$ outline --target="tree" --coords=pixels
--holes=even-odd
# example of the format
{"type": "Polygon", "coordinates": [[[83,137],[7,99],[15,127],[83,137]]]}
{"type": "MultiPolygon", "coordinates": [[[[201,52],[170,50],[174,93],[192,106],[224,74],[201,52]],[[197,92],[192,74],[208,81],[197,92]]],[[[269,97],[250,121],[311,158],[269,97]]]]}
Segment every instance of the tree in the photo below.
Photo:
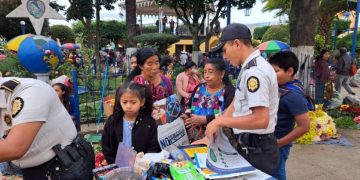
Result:
{"type": "Polygon", "coordinates": [[[262,38],[262,42],[265,42],[271,40],[278,40],[287,43],[289,43],[290,39],[289,29],[288,25],[273,25],[275,26],[271,26],[264,34],[262,38]]]}
{"type": "Polygon", "coordinates": [[[88,47],[91,47],[93,43],[92,44],[93,40],[91,30],[91,19],[93,18],[94,14],[93,4],[92,0],[86,0],[88,1],[80,0],[68,0],[70,4],[68,8],[65,13],[66,15],[66,19],[69,20],[76,20],[80,21],[85,28],[84,29],[81,33],[82,33],[86,40],[84,45],[88,47]]]}
{"type": "Polygon", "coordinates": [[[126,41],[126,47],[136,47],[136,42],[134,38],[136,31],[136,1],[134,0],[125,0],[126,12],[126,23],[127,35],[128,37],[126,41]]]}
{"type": "MultiPolygon", "coordinates": [[[[176,0],[155,0],[160,5],[165,5],[173,9],[177,15],[177,16],[184,24],[184,25],[188,26],[190,31],[192,35],[193,43],[193,51],[200,51],[200,39],[199,34],[200,30],[204,27],[204,23],[208,12],[214,13],[214,16],[210,24],[210,32],[213,28],[213,26],[220,16],[224,16],[226,11],[226,4],[227,0],[200,0],[196,1],[176,0]]],[[[255,0],[230,0],[231,6],[239,8],[237,9],[251,8],[255,2],[255,0]]],[[[207,38],[211,38],[209,34],[207,38]]]]}
{"type": "Polygon", "coordinates": [[[314,54],[315,34],[316,26],[318,18],[319,2],[321,0],[304,0],[300,1],[296,0],[292,0],[292,4],[289,18],[290,36],[290,42],[291,50],[296,54],[299,59],[300,66],[298,74],[298,78],[304,82],[305,89],[309,96],[311,91],[309,83],[310,81],[310,77],[311,59],[314,54]]]}
{"type": "MultiPolygon", "coordinates": [[[[95,0],[95,4],[96,24],[96,35],[95,33],[96,38],[95,49],[96,63],[96,67],[99,67],[100,63],[99,44],[100,46],[100,12],[102,8],[102,5],[105,9],[109,10],[113,10],[114,8],[113,4],[118,0],[95,0]]],[[[101,72],[99,71],[95,71],[99,73],[101,72]]]]}
{"type": "Polygon", "coordinates": [[[264,37],[263,36],[265,33],[270,27],[271,26],[263,26],[261,27],[256,27],[254,30],[253,35],[253,39],[260,40],[264,37]]]}
{"type": "Polygon", "coordinates": [[[321,0],[319,10],[319,23],[318,25],[319,35],[324,37],[325,39],[325,44],[328,44],[330,40],[331,32],[331,26],[333,22],[335,15],[341,11],[348,9],[347,0],[335,0],[337,1],[331,0],[321,0]]]}
{"type": "Polygon", "coordinates": [[[172,44],[179,41],[181,37],[170,34],[164,33],[165,34],[153,33],[147,33],[149,34],[144,34],[137,36],[135,36],[135,40],[139,42],[143,46],[150,46],[156,49],[157,49],[157,51],[161,53],[165,52],[168,47],[172,44]]]}
{"type": "Polygon", "coordinates": [[[58,37],[61,43],[72,41],[73,41],[75,37],[74,31],[69,27],[65,25],[54,25],[49,28],[49,32],[48,33],[52,38],[52,39],[56,40],[58,37]]]}
{"type": "Polygon", "coordinates": [[[275,17],[278,17],[286,15],[288,16],[290,14],[291,4],[291,0],[262,0],[262,3],[266,2],[266,4],[264,8],[262,10],[263,12],[272,11],[277,11],[277,14],[276,12],[275,17]]]}

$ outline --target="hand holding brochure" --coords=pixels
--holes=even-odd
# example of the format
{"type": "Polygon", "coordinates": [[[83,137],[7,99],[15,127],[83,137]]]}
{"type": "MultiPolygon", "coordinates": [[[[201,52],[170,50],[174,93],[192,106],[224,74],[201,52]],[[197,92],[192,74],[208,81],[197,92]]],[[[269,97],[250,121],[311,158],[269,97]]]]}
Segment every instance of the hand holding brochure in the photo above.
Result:
{"type": "Polygon", "coordinates": [[[238,173],[255,171],[256,169],[237,152],[230,143],[228,139],[223,132],[221,128],[220,130],[219,128],[218,135],[215,139],[211,141],[208,149],[206,162],[207,168],[219,174],[238,173]]]}

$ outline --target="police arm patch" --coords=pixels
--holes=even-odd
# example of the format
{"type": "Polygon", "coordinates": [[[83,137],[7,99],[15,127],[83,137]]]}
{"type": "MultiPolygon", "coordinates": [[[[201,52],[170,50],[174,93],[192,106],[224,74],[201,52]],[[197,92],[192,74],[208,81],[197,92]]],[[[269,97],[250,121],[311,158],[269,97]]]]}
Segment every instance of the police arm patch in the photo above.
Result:
{"type": "Polygon", "coordinates": [[[16,97],[12,102],[12,116],[13,118],[17,116],[24,106],[24,102],[22,98],[18,97],[16,97]]]}
{"type": "Polygon", "coordinates": [[[258,90],[260,85],[259,80],[257,77],[253,76],[252,75],[249,79],[248,77],[247,83],[247,87],[248,91],[253,93],[257,91],[258,90]]]}

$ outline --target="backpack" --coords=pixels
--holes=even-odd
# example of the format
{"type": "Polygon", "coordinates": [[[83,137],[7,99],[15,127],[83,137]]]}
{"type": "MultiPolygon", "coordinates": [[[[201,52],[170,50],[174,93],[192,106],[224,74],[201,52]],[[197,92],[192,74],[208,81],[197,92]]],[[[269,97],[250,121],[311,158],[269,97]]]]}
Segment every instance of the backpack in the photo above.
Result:
{"type": "Polygon", "coordinates": [[[350,76],[354,76],[355,75],[357,71],[357,67],[355,63],[353,62],[352,61],[350,68],[349,74],[350,76]]]}
{"type": "Polygon", "coordinates": [[[303,86],[302,88],[302,83],[299,81],[297,80],[293,83],[288,83],[283,86],[284,87],[280,89],[280,94],[281,96],[284,95],[291,90],[295,90],[303,92],[303,94],[307,102],[307,106],[309,111],[314,111],[315,109],[315,102],[310,96],[306,96],[305,93],[303,86]]]}

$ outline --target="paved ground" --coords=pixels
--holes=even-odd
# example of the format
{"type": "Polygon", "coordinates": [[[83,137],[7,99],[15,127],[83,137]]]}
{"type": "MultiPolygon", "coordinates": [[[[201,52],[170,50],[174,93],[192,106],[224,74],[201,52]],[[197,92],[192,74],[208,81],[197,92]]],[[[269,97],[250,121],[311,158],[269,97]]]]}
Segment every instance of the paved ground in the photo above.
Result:
{"type": "Polygon", "coordinates": [[[318,180],[354,180],[360,178],[360,130],[338,129],[338,132],[348,139],[353,145],[353,147],[346,147],[335,145],[294,145],[291,152],[288,160],[287,169],[287,175],[289,180],[303,180],[307,179],[318,180]]]}
{"type": "MultiPolygon", "coordinates": [[[[318,180],[351,180],[360,179],[360,130],[338,129],[338,133],[347,138],[353,145],[353,147],[345,147],[334,145],[294,145],[288,160],[287,169],[287,175],[289,180],[303,180],[307,179],[318,180]]],[[[359,98],[360,96],[360,88],[352,88],[359,98]]],[[[347,93],[344,88],[340,91],[343,98],[347,95],[347,93]]]]}

